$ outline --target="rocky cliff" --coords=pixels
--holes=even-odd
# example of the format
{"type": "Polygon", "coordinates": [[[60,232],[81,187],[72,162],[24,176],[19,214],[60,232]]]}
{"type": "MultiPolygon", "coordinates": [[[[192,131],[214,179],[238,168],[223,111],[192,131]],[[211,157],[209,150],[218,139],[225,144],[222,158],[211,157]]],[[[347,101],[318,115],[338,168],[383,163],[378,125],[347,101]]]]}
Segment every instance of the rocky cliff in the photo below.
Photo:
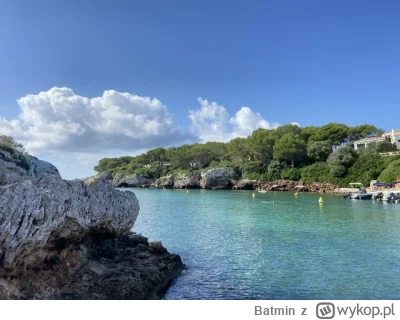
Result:
{"type": "Polygon", "coordinates": [[[269,191],[288,191],[311,192],[334,192],[339,186],[326,183],[301,184],[297,181],[283,180],[278,180],[270,182],[247,179],[238,179],[238,174],[233,168],[214,168],[212,169],[206,169],[201,172],[197,171],[193,171],[169,174],[154,181],[154,182],[142,176],[136,176],[132,181],[130,177],[120,178],[113,178],[113,184],[116,186],[145,187],[168,188],[182,189],[187,188],[222,189],[245,190],[252,190],[259,189],[269,191]],[[137,183],[137,181],[142,181],[142,183],[137,183]],[[120,182],[124,181],[126,184],[120,182]]]}
{"type": "Polygon", "coordinates": [[[58,299],[62,298],[85,299],[152,299],[161,297],[171,282],[180,272],[183,265],[179,256],[169,254],[160,243],[148,243],[147,238],[130,233],[139,211],[139,205],[134,193],[117,191],[109,182],[109,176],[104,175],[82,180],[65,181],[61,179],[57,169],[53,165],[11,149],[0,148],[0,299],[58,299]]]}
{"type": "Polygon", "coordinates": [[[205,171],[201,173],[201,179],[200,184],[202,188],[209,189],[224,189],[232,187],[233,183],[235,179],[236,175],[234,170],[230,168],[216,168],[205,171]]]}
{"type": "Polygon", "coordinates": [[[153,180],[146,177],[142,175],[137,174],[125,176],[119,175],[121,174],[117,174],[112,177],[112,182],[114,186],[119,187],[128,187],[126,186],[133,187],[149,187],[153,184],[153,180]]]}

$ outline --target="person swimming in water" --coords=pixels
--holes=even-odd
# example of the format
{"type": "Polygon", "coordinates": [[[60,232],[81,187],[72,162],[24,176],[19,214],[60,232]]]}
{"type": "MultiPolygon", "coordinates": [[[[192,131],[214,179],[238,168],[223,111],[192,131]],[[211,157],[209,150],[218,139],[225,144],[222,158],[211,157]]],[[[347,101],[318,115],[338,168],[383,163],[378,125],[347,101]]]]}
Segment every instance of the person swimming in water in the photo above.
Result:
{"type": "Polygon", "coordinates": [[[271,202],[274,204],[275,204],[275,201],[271,202]]]}

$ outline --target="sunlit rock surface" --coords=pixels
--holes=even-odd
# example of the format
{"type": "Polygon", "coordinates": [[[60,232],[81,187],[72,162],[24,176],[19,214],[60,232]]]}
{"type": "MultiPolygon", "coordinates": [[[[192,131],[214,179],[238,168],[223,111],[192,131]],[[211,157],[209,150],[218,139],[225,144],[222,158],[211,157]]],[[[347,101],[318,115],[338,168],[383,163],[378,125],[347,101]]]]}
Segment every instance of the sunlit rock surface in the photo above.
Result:
{"type": "Polygon", "coordinates": [[[0,150],[0,298],[49,299],[55,298],[94,299],[141,299],[161,297],[174,277],[179,274],[182,264],[179,256],[171,255],[159,243],[149,244],[146,238],[130,233],[139,212],[139,204],[134,192],[120,192],[111,185],[109,175],[103,175],[81,180],[66,181],[61,178],[56,168],[51,164],[13,150],[0,150]]]}

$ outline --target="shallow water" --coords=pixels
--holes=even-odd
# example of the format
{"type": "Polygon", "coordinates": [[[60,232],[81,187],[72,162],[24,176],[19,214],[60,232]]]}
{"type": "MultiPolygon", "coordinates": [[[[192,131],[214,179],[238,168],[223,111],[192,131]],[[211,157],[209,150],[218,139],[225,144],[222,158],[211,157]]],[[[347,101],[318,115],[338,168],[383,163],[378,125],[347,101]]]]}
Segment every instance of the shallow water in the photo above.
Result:
{"type": "Polygon", "coordinates": [[[324,205],[317,204],[320,195],[301,193],[296,199],[292,193],[272,192],[264,194],[256,193],[257,197],[253,200],[249,191],[222,191],[190,190],[189,194],[182,190],[156,190],[132,189],[139,199],[141,210],[133,231],[144,234],[152,241],[161,240],[170,252],[180,254],[188,268],[169,290],[165,299],[381,299],[400,299],[400,204],[375,203],[371,201],[346,200],[334,195],[323,195],[324,205]]]}

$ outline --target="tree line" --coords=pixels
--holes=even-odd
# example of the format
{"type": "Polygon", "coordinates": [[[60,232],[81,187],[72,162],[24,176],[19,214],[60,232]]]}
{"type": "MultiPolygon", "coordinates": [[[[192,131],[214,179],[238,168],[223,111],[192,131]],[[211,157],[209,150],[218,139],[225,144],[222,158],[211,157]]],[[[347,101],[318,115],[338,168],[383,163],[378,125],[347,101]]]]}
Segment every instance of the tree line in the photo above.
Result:
{"type": "Polygon", "coordinates": [[[400,157],[380,157],[379,153],[397,150],[396,145],[388,141],[369,144],[367,148],[356,152],[352,146],[352,142],[363,138],[381,136],[385,131],[369,124],[365,124],[353,127],[336,123],[330,123],[320,127],[313,126],[301,127],[291,124],[284,125],[274,129],[258,129],[246,138],[236,138],[226,143],[218,142],[213,142],[189,144],[165,149],[161,147],[151,150],[144,154],[134,157],[127,156],[123,157],[101,159],[94,170],[100,173],[105,172],[117,173],[123,175],[141,174],[154,179],[170,174],[214,168],[235,168],[242,178],[269,181],[273,181],[278,179],[301,180],[306,183],[321,182],[345,185],[353,181],[368,184],[370,180],[379,178],[382,173],[385,180],[395,179],[400,173],[397,166],[390,163],[400,159],[400,157]],[[390,164],[392,169],[390,174],[384,172],[390,164]]]}

